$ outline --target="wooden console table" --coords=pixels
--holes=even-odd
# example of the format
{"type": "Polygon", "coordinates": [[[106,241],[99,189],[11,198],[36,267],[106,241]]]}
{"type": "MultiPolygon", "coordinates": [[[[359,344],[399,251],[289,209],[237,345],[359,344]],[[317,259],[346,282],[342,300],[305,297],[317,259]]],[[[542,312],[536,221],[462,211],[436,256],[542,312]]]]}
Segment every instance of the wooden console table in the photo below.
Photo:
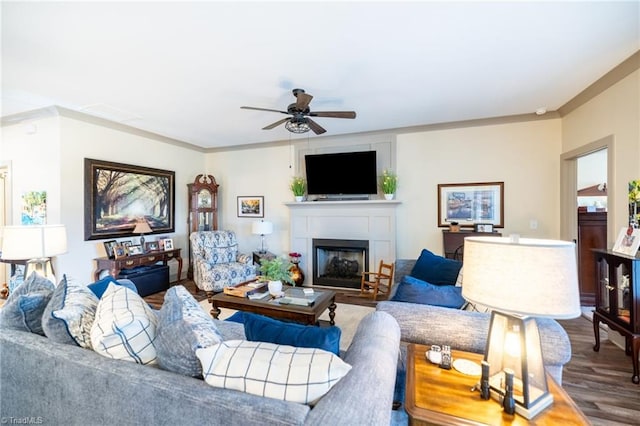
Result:
{"type": "Polygon", "coordinates": [[[111,259],[107,257],[96,258],[96,269],[94,275],[96,282],[99,278],[100,272],[104,270],[108,270],[110,275],[117,278],[122,269],[128,269],[140,266],[152,265],[161,262],[166,265],[169,260],[175,259],[178,263],[178,277],[176,282],[181,281],[182,264],[182,260],[180,252],[181,248],[163,251],[155,251],[138,255],[133,255],[115,259],[111,259]]]}

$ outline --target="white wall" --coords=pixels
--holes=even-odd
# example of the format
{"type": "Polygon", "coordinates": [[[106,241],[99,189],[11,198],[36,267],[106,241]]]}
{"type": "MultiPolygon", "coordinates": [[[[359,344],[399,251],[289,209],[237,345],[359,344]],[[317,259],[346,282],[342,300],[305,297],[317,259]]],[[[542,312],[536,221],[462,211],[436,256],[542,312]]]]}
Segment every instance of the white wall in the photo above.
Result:
{"type": "MultiPolygon", "coordinates": [[[[47,190],[48,223],[62,223],[66,225],[68,241],[68,253],[57,257],[53,263],[58,275],[64,273],[83,282],[92,282],[95,265],[93,259],[105,255],[103,240],[84,241],[84,157],[174,171],[176,187],[175,198],[175,233],[166,235],[174,239],[174,246],[182,249],[182,256],[184,260],[183,277],[187,274],[187,184],[193,182],[197,174],[205,171],[204,153],[88,122],[62,116],[36,120],[38,131],[35,135],[25,134],[23,125],[6,126],[2,130],[3,159],[11,162],[13,177],[14,208],[13,223],[19,224],[20,196],[23,190],[47,190]]],[[[176,262],[171,261],[170,278],[175,280],[177,273],[176,262]]],[[[147,236],[147,242],[156,239],[157,235],[147,236]]]]}

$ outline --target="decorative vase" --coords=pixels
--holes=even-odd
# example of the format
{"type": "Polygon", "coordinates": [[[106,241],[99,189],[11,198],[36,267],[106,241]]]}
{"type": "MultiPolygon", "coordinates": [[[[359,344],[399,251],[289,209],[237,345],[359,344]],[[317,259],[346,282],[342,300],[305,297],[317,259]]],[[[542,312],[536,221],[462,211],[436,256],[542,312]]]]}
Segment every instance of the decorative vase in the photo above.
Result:
{"type": "Polygon", "coordinates": [[[290,271],[292,280],[293,280],[296,286],[301,286],[304,282],[304,275],[302,269],[298,266],[298,262],[292,262],[293,264],[289,271],[290,271]]]}
{"type": "Polygon", "coordinates": [[[269,293],[274,297],[279,296],[282,294],[282,285],[283,287],[282,281],[269,281],[268,286],[269,293]]]}
{"type": "Polygon", "coordinates": [[[304,196],[296,196],[294,197],[296,202],[302,202],[304,200],[304,196]]]}
{"type": "Polygon", "coordinates": [[[391,200],[393,199],[395,194],[391,193],[393,194],[384,194],[385,199],[387,200],[391,200]]]}

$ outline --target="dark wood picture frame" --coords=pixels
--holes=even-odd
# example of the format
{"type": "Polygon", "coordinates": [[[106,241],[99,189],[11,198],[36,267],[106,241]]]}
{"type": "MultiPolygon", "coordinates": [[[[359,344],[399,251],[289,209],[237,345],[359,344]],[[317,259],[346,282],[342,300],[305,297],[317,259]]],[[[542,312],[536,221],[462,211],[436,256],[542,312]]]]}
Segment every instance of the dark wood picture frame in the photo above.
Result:
{"type": "Polygon", "coordinates": [[[84,201],[85,223],[85,240],[90,240],[131,236],[137,220],[143,218],[147,221],[153,233],[171,233],[175,231],[175,172],[164,170],[85,158],[84,165],[85,188],[84,201]]]}
{"type": "Polygon", "coordinates": [[[462,227],[473,228],[476,223],[491,224],[495,228],[504,228],[504,182],[485,182],[483,183],[470,183],[438,184],[438,227],[447,227],[453,222],[457,222],[462,227]]]}
{"type": "Polygon", "coordinates": [[[118,244],[116,240],[111,240],[103,242],[103,243],[107,257],[113,259],[115,255],[114,253],[114,249],[117,244],[118,244]]]}

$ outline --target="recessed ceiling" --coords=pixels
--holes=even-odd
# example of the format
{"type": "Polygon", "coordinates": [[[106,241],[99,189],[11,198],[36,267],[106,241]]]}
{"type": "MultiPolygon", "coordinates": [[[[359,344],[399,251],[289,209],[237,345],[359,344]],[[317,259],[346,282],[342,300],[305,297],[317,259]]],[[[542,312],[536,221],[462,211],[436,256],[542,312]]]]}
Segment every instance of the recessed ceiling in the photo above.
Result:
{"type": "Polygon", "coordinates": [[[294,101],[291,89],[301,87],[313,96],[311,111],[355,110],[357,119],[316,118],[317,122],[334,135],[529,113],[542,109],[555,111],[640,48],[640,3],[636,1],[614,2],[478,2],[197,2],[2,2],[2,117],[53,105],[100,116],[206,148],[210,148],[314,137],[313,132],[294,136],[281,125],[272,130],[260,129],[284,117],[275,113],[239,109],[243,105],[282,110],[294,101]]]}

